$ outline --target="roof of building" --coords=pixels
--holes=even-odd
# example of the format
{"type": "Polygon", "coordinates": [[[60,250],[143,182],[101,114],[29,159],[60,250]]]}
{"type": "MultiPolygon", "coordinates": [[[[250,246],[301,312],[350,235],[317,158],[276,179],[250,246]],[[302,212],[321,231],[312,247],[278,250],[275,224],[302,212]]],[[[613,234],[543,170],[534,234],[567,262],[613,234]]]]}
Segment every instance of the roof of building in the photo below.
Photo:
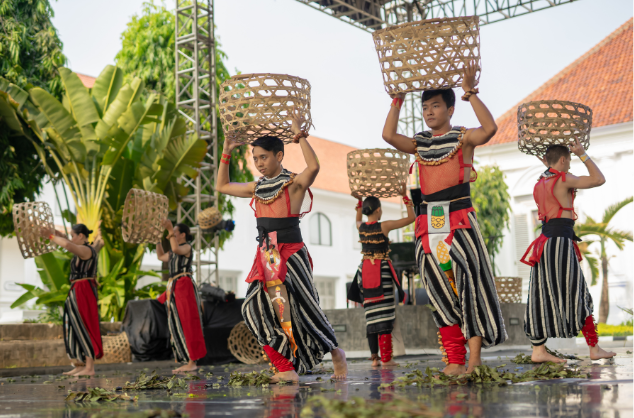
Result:
{"type": "Polygon", "coordinates": [[[79,73],[76,73],[80,80],[81,80],[85,87],[90,88],[92,88],[95,82],[96,78],[94,77],[79,73]]]}
{"type": "Polygon", "coordinates": [[[538,100],[563,100],[585,104],[593,109],[593,128],[633,121],[633,18],[629,20],[590,50],[552,78],[497,119],[498,132],[487,145],[494,145],[518,141],[517,116],[517,108],[521,103],[538,100]]]}

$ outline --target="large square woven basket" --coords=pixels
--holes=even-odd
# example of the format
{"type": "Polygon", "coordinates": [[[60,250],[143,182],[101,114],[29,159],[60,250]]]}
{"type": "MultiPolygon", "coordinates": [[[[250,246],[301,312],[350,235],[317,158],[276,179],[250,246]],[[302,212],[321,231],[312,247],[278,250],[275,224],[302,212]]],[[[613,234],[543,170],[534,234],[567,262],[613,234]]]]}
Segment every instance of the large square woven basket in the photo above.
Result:
{"type": "Polygon", "coordinates": [[[263,136],[270,135],[279,137],[286,143],[291,143],[294,135],[291,130],[292,122],[289,114],[294,107],[304,119],[301,130],[308,131],[312,125],[310,109],[310,96],[311,86],[307,80],[292,75],[265,73],[267,74],[242,74],[234,76],[222,83],[219,101],[220,117],[226,137],[233,141],[241,144],[250,143],[263,136]]]}
{"type": "Polygon", "coordinates": [[[400,195],[403,185],[407,182],[410,159],[410,155],[393,149],[364,149],[353,151],[347,154],[347,169],[351,194],[357,199],[370,196],[385,198],[400,195]]]}
{"type": "Polygon", "coordinates": [[[42,236],[42,230],[50,231],[54,229],[53,215],[50,206],[45,202],[26,202],[14,204],[12,211],[14,227],[19,248],[24,259],[31,258],[54,251],[57,247],[52,241],[42,236]]]}
{"type": "Polygon", "coordinates": [[[542,100],[524,103],[518,107],[517,117],[518,129],[518,147],[520,151],[530,155],[543,156],[549,147],[555,145],[561,145],[566,146],[574,144],[576,136],[586,151],[590,144],[590,132],[592,125],[592,109],[584,104],[558,100],[542,100]]]}
{"type": "Polygon", "coordinates": [[[465,64],[475,60],[476,68],[476,86],[479,81],[481,66],[479,39],[479,20],[478,16],[451,18],[439,18],[401,24],[375,31],[373,37],[380,64],[386,90],[390,94],[449,88],[461,86],[465,64]]]}

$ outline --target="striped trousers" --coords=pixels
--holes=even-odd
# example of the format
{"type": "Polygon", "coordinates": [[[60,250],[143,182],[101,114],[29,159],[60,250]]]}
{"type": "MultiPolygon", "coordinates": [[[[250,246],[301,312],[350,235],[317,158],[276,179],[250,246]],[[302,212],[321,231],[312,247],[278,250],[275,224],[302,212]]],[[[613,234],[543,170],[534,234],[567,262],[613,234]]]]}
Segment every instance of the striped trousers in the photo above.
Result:
{"type": "Polygon", "coordinates": [[[455,229],[450,252],[455,280],[457,295],[453,290],[445,274],[432,255],[424,253],[421,238],[416,239],[416,258],[421,274],[423,284],[435,309],[432,315],[438,328],[459,325],[466,340],[475,336],[482,336],[482,346],[486,348],[503,343],[508,338],[505,328],[488,253],[477,222],[475,211],[468,214],[471,229],[455,229]]]}
{"type": "Polygon", "coordinates": [[[70,359],[76,359],[83,363],[85,362],[86,358],[94,359],[100,359],[103,355],[103,348],[100,327],[98,307],[97,301],[98,297],[97,285],[94,280],[82,280],[71,284],[69,293],[65,301],[63,319],[63,332],[66,352],[70,359]]]}
{"type": "Polygon", "coordinates": [[[527,305],[526,309],[524,330],[533,345],[543,345],[548,337],[559,338],[570,338],[577,337],[584,325],[586,318],[593,313],[593,303],[571,239],[562,237],[553,237],[546,241],[540,261],[533,266],[531,270],[527,305]]]}
{"type": "Polygon", "coordinates": [[[319,297],[313,282],[312,268],[307,248],[305,246],[288,258],[286,263],[287,271],[284,283],[288,295],[290,308],[293,338],[297,347],[296,351],[291,348],[291,344],[278,319],[269,295],[261,281],[254,281],[249,286],[245,300],[242,306],[242,314],[246,324],[261,346],[268,345],[290,361],[297,372],[302,373],[312,369],[321,362],[325,354],[337,347],[337,341],[332,327],[319,305],[319,297]]]}
{"type": "Polygon", "coordinates": [[[203,332],[201,302],[199,293],[195,282],[193,278],[189,276],[181,276],[172,281],[171,286],[170,299],[166,301],[168,312],[168,326],[170,331],[172,348],[175,358],[179,362],[187,362],[191,360],[195,361],[204,357],[207,353],[203,332]]]}
{"type": "MultiPolygon", "coordinates": [[[[391,333],[394,326],[396,305],[395,307],[395,285],[392,270],[387,260],[380,260],[381,264],[381,284],[383,291],[383,299],[376,301],[370,301],[364,300],[363,304],[367,329],[367,334],[382,334],[391,333]]],[[[362,268],[363,262],[357,271],[356,278],[361,293],[363,293],[362,268]]]]}

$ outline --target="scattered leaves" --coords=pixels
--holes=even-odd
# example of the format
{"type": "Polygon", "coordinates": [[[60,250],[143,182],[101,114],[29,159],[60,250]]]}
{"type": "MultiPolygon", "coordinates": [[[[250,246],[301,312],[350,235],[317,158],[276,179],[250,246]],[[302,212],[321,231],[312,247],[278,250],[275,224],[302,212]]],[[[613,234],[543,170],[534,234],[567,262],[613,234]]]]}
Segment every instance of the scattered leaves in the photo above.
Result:
{"type": "Polygon", "coordinates": [[[243,373],[235,371],[231,373],[229,381],[228,386],[232,386],[236,387],[243,386],[267,386],[270,382],[270,374],[264,370],[259,373],[254,371],[250,373],[243,373]]]}
{"type": "Polygon", "coordinates": [[[328,399],[322,396],[312,396],[308,400],[305,406],[302,408],[300,418],[308,418],[320,416],[334,416],[350,418],[360,417],[369,418],[382,418],[386,417],[395,418],[424,417],[442,417],[443,413],[430,411],[427,405],[404,398],[397,398],[388,401],[374,400],[368,400],[358,397],[354,397],[347,401],[328,399]]]}
{"type": "Polygon", "coordinates": [[[134,401],[138,398],[129,396],[126,394],[115,394],[114,392],[98,387],[93,388],[89,388],[87,392],[79,391],[73,392],[71,390],[65,400],[67,401],[82,402],[90,402],[94,403],[99,402],[110,402],[119,400],[134,401]]]}

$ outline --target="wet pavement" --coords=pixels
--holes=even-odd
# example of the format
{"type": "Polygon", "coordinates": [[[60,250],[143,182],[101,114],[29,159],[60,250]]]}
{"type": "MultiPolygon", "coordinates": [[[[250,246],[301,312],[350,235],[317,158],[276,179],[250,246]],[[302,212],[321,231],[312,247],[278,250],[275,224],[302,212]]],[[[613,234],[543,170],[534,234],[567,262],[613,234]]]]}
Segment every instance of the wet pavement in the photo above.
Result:
{"type": "MultiPolygon", "coordinates": [[[[249,366],[241,364],[205,366],[197,374],[201,380],[188,380],[185,389],[128,391],[128,395],[137,396],[137,400],[132,402],[119,400],[105,403],[77,403],[64,401],[69,391],[84,391],[89,388],[100,387],[111,390],[134,380],[142,372],[149,374],[153,369],[143,367],[143,363],[124,364],[117,370],[100,371],[97,367],[98,377],[61,379],[60,375],[22,376],[0,378],[0,418],[17,417],[121,417],[136,416],[135,412],[158,408],[173,411],[193,417],[214,416],[249,417],[296,417],[309,415],[301,412],[309,398],[317,396],[353,403],[355,397],[383,401],[406,399],[427,405],[428,409],[424,416],[454,417],[633,417],[633,360],[630,348],[615,349],[619,353],[613,362],[582,360],[577,363],[591,378],[575,379],[559,379],[511,384],[500,386],[496,384],[423,387],[386,387],[385,383],[389,383],[411,371],[443,366],[439,356],[409,356],[398,358],[401,367],[372,369],[367,360],[349,360],[349,378],[344,382],[330,382],[330,374],[301,375],[299,385],[259,387],[227,387],[229,375],[233,371],[247,372],[263,370],[264,365],[249,366]]],[[[537,366],[509,362],[518,352],[495,352],[492,357],[484,357],[485,364],[492,367],[506,364],[504,369],[518,373],[537,366]]],[[[172,363],[162,362],[157,372],[162,375],[171,375],[172,363]]],[[[332,363],[326,362],[318,369],[327,370],[332,368],[332,363]]]]}

